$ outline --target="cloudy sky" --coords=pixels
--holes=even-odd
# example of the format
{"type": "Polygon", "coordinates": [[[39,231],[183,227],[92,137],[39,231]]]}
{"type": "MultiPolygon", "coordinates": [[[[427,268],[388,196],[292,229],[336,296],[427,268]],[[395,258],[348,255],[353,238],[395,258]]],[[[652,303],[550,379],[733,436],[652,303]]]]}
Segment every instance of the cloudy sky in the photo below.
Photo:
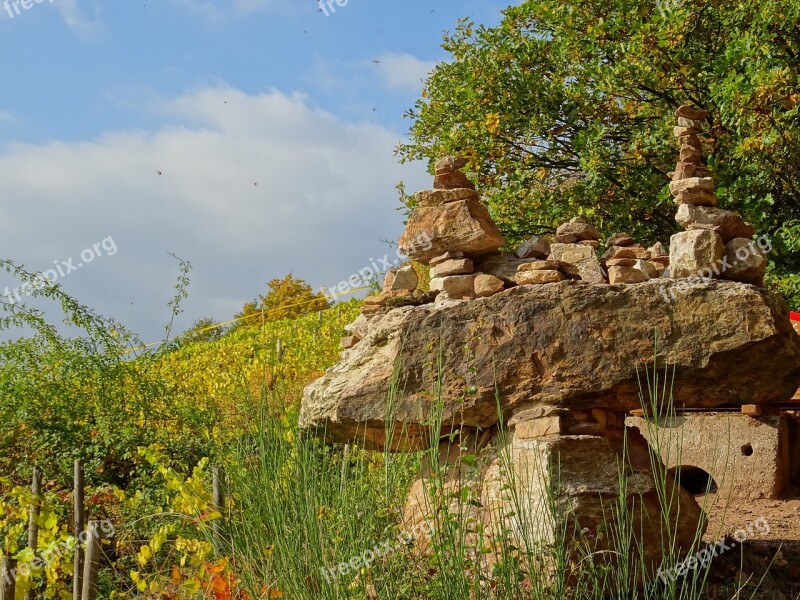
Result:
{"type": "MultiPolygon", "coordinates": [[[[341,0],[320,12],[317,0],[9,0],[0,11],[0,54],[5,62],[0,89],[0,236],[3,255],[37,272],[60,267],[59,281],[69,293],[155,342],[162,333],[178,267],[170,252],[192,263],[190,296],[177,328],[182,331],[203,315],[224,321],[265,289],[267,280],[291,272],[318,288],[331,286],[392,250],[380,241],[397,238],[402,228],[395,185],[403,180],[410,191],[430,185],[423,165],[399,165],[393,150],[410,125],[402,116],[418,97],[425,74],[446,55],[440,48],[442,33],[464,16],[485,24],[497,23],[503,3],[469,0],[405,1],[341,0]]],[[[0,290],[18,285],[3,272],[0,290]]]]}

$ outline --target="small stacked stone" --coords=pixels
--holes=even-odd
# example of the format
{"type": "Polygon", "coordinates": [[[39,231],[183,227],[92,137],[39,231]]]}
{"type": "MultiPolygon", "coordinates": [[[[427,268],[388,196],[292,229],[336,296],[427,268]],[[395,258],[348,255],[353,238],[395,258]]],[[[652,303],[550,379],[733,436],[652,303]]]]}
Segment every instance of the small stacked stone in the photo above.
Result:
{"type": "Polygon", "coordinates": [[[608,271],[609,284],[627,284],[642,283],[661,276],[669,263],[669,258],[666,254],[662,244],[658,243],[649,248],[645,248],[626,233],[620,232],[613,235],[607,240],[605,253],[602,258],[608,271]]]}
{"type": "Polygon", "coordinates": [[[503,245],[504,240],[490,216],[473,184],[461,170],[467,166],[467,160],[460,157],[444,157],[435,163],[434,189],[419,191],[415,196],[418,207],[414,211],[399,242],[400,251],[412,259],[431,267],[430,291],[436,295],[437,302],[470,299],[490,296],[504,289],[504,281],[489,274],[475,272],[474,260],[496,252],[503,245]]]}
{"type": "Polygon", "coordinates": [[[561,269],[569,278],[582,280],[591,283],[605,283],[606,279],[595,251],[599,246],[600,232],[583,217],[576,217],[559,226],[556,231],[548,260],[561,263],[561,269]]]}
{"type": "Polygon", "coordinates": [[[717,208],[718,200],[714,193],[714,181],[703,161],[702,143],[699,136],[709,112],[687,104],[676,109],[677,126],[673,130],[680,143],[680,159],[671,177],[670,190],[678,207],[676,221],[686,230],[672,236],[670,247],[670,275],[674,278],[702,277],[707,278],[721,278],[762,285],[767,260],[751,241],[756,230],[736,213],[717,208]]]}

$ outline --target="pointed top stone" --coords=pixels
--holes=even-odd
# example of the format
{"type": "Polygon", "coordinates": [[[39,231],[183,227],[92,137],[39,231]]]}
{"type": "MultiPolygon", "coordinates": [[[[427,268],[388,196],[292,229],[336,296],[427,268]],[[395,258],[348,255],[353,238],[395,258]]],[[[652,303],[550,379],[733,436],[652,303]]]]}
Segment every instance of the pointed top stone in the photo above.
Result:
{"type": "Polygon", "coordinates": [[[678,119],[683,118],[695,121],[701,121],[706,119],[709,115],[708,111],[699,108],[691,104],[683,104],[675,111],[675,115],[678,119]]]}
{"type": "Polygon", "coordinates": [[[448,156],[440,159],[435,163],[435,172],[437,175],[451,173],[464,168],[468,163],[467,159],[460,157],[448,156]]]}

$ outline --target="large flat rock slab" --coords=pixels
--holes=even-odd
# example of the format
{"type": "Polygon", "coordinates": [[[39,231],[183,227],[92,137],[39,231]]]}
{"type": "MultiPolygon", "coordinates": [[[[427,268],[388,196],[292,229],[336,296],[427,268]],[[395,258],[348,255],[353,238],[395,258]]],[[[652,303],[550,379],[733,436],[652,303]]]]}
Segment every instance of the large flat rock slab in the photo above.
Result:
{"type": "Polygon", "coordinates": [[[438,397],[442,402],[445,427],[489,427],[520,405],[536,403],[574,409],[603,408],[625,411],[640,408],[639,379],[656,358],[658,365],[674,367],[674,397],[676,406],[701,407],[777,402],[791,398],[800,383],[800,337],[793,332],[784,300],[760,288],[734,282],[659,279],[636,285],[605,285],[574,281],[514,288],[491,297],[457,303],[398,308],[372,320],[366,337],[353,348],[345,351],[337,364],[305,390],[300,420],[303,427],[315,429],[334,441],[364,439],[369,446],[383,447],[387,424],[407,424],[409,440],[392,444],[398,448],[429,442],[424,434],[438,397]]]}

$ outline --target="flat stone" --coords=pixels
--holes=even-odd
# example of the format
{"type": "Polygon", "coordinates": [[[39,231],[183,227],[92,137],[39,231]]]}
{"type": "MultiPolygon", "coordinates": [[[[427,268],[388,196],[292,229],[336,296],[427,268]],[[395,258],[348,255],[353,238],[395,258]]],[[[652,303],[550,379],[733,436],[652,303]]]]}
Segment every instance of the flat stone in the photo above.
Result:
{"type": "Polygon", "coordinates": [[[594,240],[600,239],[601,235],[597,229],[588,223],[582,222],[571,222],[560,225],[557,230],[555,240],[572,238],[571,241],[594,240]]]}
{"type": "Polygon", "coordinates": [[[759,287],[728,281],[654,279],[637,285],[606,286],[574,281],[514,288],[488,298],[437,307],[432,304],[395,308],[373,318],[368,335],[321,378],[306,388],[302,403],[301,424],[337,441],[366,438],[368,446],[382,448],[387,422],[387,398],[394,381],[398,382],[391,418],[409,426],[409,436],[401,435],[403,446],[430,440],[424,428],[434,409],[430,393],[440,372],[444,423],[487,428],[498,422],[498,412],[511,415],[517,407],[545,405],[579,410],[597,408],[624,411],[640,408],[638,372],[653,360],[653,331],[659,331],[659,364],[675,368],[673,395],[689,408],[779,402],[791,397],[800,385],[800,338],[791,327],[786,303],[779,297],[759,287]],[[466,348],[472,358],[464,360],[466,348]]]}
{"type": "Polygon", "coordinates": [[[729,280],[742,282],[761,287],[764,285],[764,277],[768,261],[766,254],[761,250],[756,242],[748,238],[735,238],[725,245],[726,266],[731,265],[723,270],[722,277],[729,280]]]}
{"type": "Polygon", "coordinates": [[[495,276],[483,273],[479,273],[475,275],[474,286],[474,293],[479,297],[487,297],[492,296],[504,290],[505,285],[503,281],[495,276]]]}
{"type": "Polygon", "coordinates": [[[393,291],[402,290],[413,291],[417,288],[419,281],[417,273],[411,265],[408,265],[401,268],[397,271],[391,288],[393,291]]]}
{"type": "Polygon", "coordinates": [[[435,277],[430,280],[430,289],[433,291],[444,292],[451,298],[470,297],[474,291],[474,286],[475,274],[469,275],[457,275],[442,277],[435,277]]]}
{"type": "Polygon", "coordinates": [[[598,240],[584,240],[577,242],[577,244],[587,246],[595,250],[599,248],[600,244],[598,240]]]}
{"type": "Polygon", "coordinates": [[[434,188],[437,189],[447,189],[445,190],[464,188],[471,189],[475,189],[475,184],[463,173],[459,171],[453,171],[453,172],[438,174],[434,176],[434,188]]]}
{"type": "Polygon", "coordinates": [[[693,230],[677,233],[671,237],[670,250],[670,272],[672,278],[677,279],[691,277],[702,277],[707,278],[716,277],[721,265],[721,260],[724,254],[724,246],[721,236],[716,232],[705,230],[693,230]]]}
{"type": "Polygon", "coordinates": [[[702,151],[697,148],[689,146],[681,146],[679,156],[679,161],[683,163],[686,162],[698,165],[702,164],[702,151]]]}
{"type": "Polygon", "coordinates": [[[686,135],[679,138],[679,142],[682,146],[686,146],[695,148],[702,153],[702,143],[698,135],[693,133],[691,133],[686,135]]]}
{"type": "Polygon", "coordinates": [[[606,283],[605,277],[599,260],[592,247],[576,244],[554,244],[551,248],[551,254],[548,260],[557,261],[569,265],[573,265],[582,280],[592,283],[606,283]]]}
{"type": "Polygon", "coordinates": [[[435,266],[443,262],[456,259],[460,259],[464,258],[464,252],[457,252],[449,251],[439,256],[432,258],[429,262],[429,266],[435,266]]]}
{"type": "Polygon", "coordinates": [[[519,266],[525,264],[535,262],[539,259],[520,259],[515,254],[509,253],[494,253],[475,260],[475,269],[480,272],[492,275],[501,279],[508,285],[515,286],[516,282],[515,278],[519,266]]]}
{"type": "Polygon", "coordinates": [[[626,266],[609,266],[608,271],[609,283],[613,285],[618,284],[628,284],[643,283],[651,279],[647,275],[640,270],[635,268],[635,266],[628,267],[626,266]]]}
{"type": "Polygon", "coordinates": [[[609,267],[631,267],[636,266],[637,260],[632,258],[619,258],[617,259],[611,259],[607,260],[606,265],[609,267]]]}
{"type": "Polygon", "coordinates": [[[561,266],[561,262],[556,260],[537,260],[532,262],[520,264],[516,272],[519,272],[541,270],[558,270],[561,266]]]}
{"type": "Polygon", "coordinates": [[[467,166],[468,160],[462,157],[457,157],[450,156],[444,157],[436,161],[435,166],[435,173],[439,174],[455,172],[460,170],[467,166]]]}
{"type": "Polygon", "coordinates": [[[530,271],[526,271],[518,272],[516,276],[516,283],[519,285],[545,284],[552,283],[556,283],[566,279],[565,275],[559,271],[551,270],[532,270],[530,271]]]}
{"type": "Polygon", "coordinates": [[[686,228],[693,224],[716,226],[725,244],[735,238],[752,238],[755,233],[755,229],[751,224],[744,221],[739,215],[734,212],[712,207],[706,207],[683,204],[677,208],[676,220],[679,225],[686,228]]]}
{"type": "Polygon", "coordinates": [[[673,135],[678,138],[691,134],[696,134],[700,132],[700,128],[690,127],[677,126],[673,128],[673,135]]]}
{"type": "Polygon", "coordinates": [[[613,246],[619,246],[623,247],[628,246],[635,244],[635,240],[626,233],[619,232],[614,234],[607,239],[606,244],[606,248],[610,248],[613,246]]]}
{"type": "Polygon", "coordinates": [[[673,199],[677,205],[687,204],[697,206],[701,206],[716,207],[718,203],[717,197],[712,193],[705,190],[701,190],[697,191],[687,191],[681,192],[673,199]]]}
{"type": "Polygon", "coordinates": [[[625,258],[632,259],[647,259],[651,256],[648,249],[638,246],[631,246],[627,247],[616,248],[610,259],[621,259],[625,258]]]}
{"type": "Polygon", "coordinates": [[[700,120],[690,119],[685,117],[677,117],[677,123],[678,127],[690,128],[692,129],[701,130],[705,124],[700,120]]]}
{"type": "Polygon", "coordinates": [[[675,117],[689,119],[696,122],[705,120],[709,115],[708,111],[701,109],[690,104],[682,104],[675,112],[675,117]]]}
{"type": "Polygon", "coordinates": [[[565,416],[554,415],[550,416],[532,419],[518,422],[514,428],[514,435],[516,439],[529,439],[554,435],[558,435],[562,433],[567,433],[566,420],[565,416]]]}
{"type": "Polygon", "coordinates": [[[416,201],[419,206],[424,207],[440,206],[441,205],[462,200],[468,200],[479,201],[481,195],[476,190],[467,188],[458,188],[456,189],[439,189],[421,190],[414,195],[416,201]]]}
{"type": "Polygon", "coordinates": [[[697,165],[689,162],[679,162],[676,167],[676,170],[672,174],[672,180],[680,180],[692,178],[697,169],[697,165]]]}
{"type": "Polygon", "coordinates": [[[453,259],[442,262],[432,267],[431,272],[431,277],[444,277],[452,275],[468,274],[474,271],[472,260],[465,258],[460,259],[453,259]]]}
{"type": "Polygon", "coordinates": [[[432,207],[418,207],[410,216],[405,230],[399,241],[399,250],[406,256],[425,264],[431,259],[441,255],[448,251],[459,251],[471,258],[494,252],[504,244],[502,236],[492,220],[486,207],[476,200],[462,200],[438,206],[432,207]],[[425,241],[424,245],[420,243],[421,239],[425,241]]]}
{"type": "Polygon", "coordinates": [[[669,186],[670,192],[674,197],[684,192],[697,192],[702,191],[713,192],[715,187],[713,178],[706,178],[692,177],[690,178],[672,181],[669,186]]]}
{"type": "Polygon", "coordinates": [[[550,246],[547,240],[544,236],[535,235],[524,242],[518,249],[516,253],[516,256],[523,259],[528,258],[547,258],[550,253],[550,246]]]}

